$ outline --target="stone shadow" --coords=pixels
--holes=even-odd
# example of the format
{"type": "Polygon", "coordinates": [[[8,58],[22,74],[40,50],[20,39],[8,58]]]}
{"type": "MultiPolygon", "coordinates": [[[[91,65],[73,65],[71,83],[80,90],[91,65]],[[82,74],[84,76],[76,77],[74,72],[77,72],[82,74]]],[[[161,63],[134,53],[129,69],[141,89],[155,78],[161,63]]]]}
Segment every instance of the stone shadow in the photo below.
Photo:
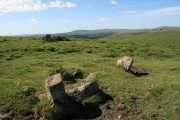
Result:
{"type": "MultiPolygon", "coordinates": [[[[93,92],[92,96],[94,95],[97,97],[97,94],[99,99],[100,100],[95,99],[93,100],[89,100],[91,101],[86,100],[86,97],[84,100],[89,102],[80,101],[76,101],[71,95],[66,94],[66,98],[67,102],[61,103],[57,101],[55,101],[54,105],[51,109],[56,112],[50,113],[53,114],[49,116],[49,118],[55,120],[59,120],[60,117],[63,120],[70,120],[87,119],[95,119],[101,116],[102,115],[102,111],[99,107],[99,106],[104,104],[108,101],[112,101],[113,99],[111,95],[105,93],[100,89],[99,89],[94,93],[93,92]]],[[[46,111],[48,112],[49,115],[51,110],[46,111]]]]}
{"type": "Polygon", "coordinates": [[[137,77],[139,77],[146,76],[150,74],[150,71],[148,69],[136,66],[132,66],[130,70],[127,71],[137,77]]]}
{"type": "Polygon", "coordinates": [[[135,72],[131,70],[129,70],[130,73],[137,77],[140,77],[149,75],[151,73],[145,73],[139,72],[135,72]]]}
{"type": "Polygon", "coordinates": [[[114,100],[111,95],[105,93],[100,89],[95,93],[94,94],[94,95],[97,94],[100,96],[98,97],[102,99],[101,100],[96,102],[92,102],[86,103],[83,105],[81,103],[80,110],[81,108],[81,113],[78,115],[77,115],[75,119],[96,119],[96,118],[101,116],[102,115],[102,111],[99,107],[99,106],[104,104],[108,101],[112,101],[114,100]]]}

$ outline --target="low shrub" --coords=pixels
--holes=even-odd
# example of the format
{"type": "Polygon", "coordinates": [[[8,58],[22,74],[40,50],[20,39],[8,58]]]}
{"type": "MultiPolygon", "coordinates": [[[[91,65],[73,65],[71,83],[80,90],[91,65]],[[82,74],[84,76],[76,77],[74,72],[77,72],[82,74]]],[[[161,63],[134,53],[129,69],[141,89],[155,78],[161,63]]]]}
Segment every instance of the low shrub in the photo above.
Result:
{"type": "Polygon", "coordinates": [[[83,71],[79,69],[73,70],[64,69],[60,64],[58,67],[52,70],[50,70],[49,76],[56,75],[54,74],[60,73],[64,82],[68,84],[71,84],[76,82],[76,79],[83,79],[84,77],[84,72],[83,71]]]}
{"type": "Polygon", "coordinates": [[[89,54],[93,52],[92,50],[87,50],[86,53],[90,53],[89,54]]]}
{"type": "Polygon", "coordinates": [[[47,48],[46,46],[46,50],[51,52],[55,52],[56,50],[56,48],[52,46],[48,46],[47,48]]]}
{"type": "Polygon", "coordinates": [[[42,39],[44,41],[49,42],[62,41],[70,41],[67,37],[63,36],[52,37],[50,34],[45,35],[42,39]]]}
{"type": "Polygon", "coordinates": [[[63,51],[63,53],[68,53],[79,52],[79,50],[74,48],[64,48],[63,51]]]}
{"type": "Polygon", "coordinates": [[[45,49],[41,47],[33,49],[38,52],[43,52],[45,49]]]}
{"type": "Polygon", "coordinates": [[[105,53],[101,56],[103,57],[114,58],[119,56],[115,53],[105,53]]]}

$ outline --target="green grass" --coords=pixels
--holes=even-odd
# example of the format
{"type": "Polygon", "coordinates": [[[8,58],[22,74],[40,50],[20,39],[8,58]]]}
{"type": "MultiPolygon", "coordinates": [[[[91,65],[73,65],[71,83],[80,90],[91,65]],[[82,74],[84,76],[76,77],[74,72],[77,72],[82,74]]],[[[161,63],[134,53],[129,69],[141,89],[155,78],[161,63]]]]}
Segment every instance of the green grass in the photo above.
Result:
{"type": "MultiPolygon", "coordinates": [[[[88,74],[90,72],[94,72],[95,76],[94,80],[100,85],[108,86],[108,90],[104,88],[103,92],[110,95],[115,99],[111,102],[122,101],[127,106],[137,103],[141,112],[140,116],[144,119],[149,119],[153,114],[157,114],[158,116],[166,118],[169,120],[176,120],[180,119],[179,113],[180,105],[180,84],[179,80],[180,76],[180,32],[168,32],[164,33],[159,33],[136,35],[115,35],[103,38],[93,39],[71,39],[70,41],[52,42],[43,42],[41,38],[27,37],[0,37],[0,94],[0,112],[6,112],[13,111],[17,112],[19,118],[22,118],[36,111],[37,110],[40,114],[40,110],[46,105],[47,101],[38,103],[40,102],[34,97],[34,94],[44,90],[44,83],[46,78],[54,71],[58,70],[59,66],[71,71],[75,69],[78,69],[84,72],[84,79],[88,74]],[[116,65],[116,60],[120,57],[125,55],[132,56],[135,60],[133,65],[145,68],[151,71],[149,75],[141,77],[136,77],[116,65]],[[26,96],[23,92],[25,87],[31,88],[32,92],[26,96]],[[137,96],[139,99],[132,101],[131,96],[137,96]],[[154,85],[153,89],[147,90],[151,85],[154,85]],[[19,87],[16,83],[20,83],[19,87]]],[[[96,105],[100,96],[94,96],[85,100],[96,105]]],[[[75,79],[78,82],[82,79],[75,79]]]]}

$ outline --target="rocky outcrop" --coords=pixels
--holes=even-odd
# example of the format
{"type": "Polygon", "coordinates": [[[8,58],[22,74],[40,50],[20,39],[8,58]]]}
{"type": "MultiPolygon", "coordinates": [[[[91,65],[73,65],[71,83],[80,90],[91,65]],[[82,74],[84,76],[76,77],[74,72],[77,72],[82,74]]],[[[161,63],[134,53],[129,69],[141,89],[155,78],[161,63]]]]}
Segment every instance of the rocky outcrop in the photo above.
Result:
{"type": "Polygon", "coordinates": [[[134,59],[128,56],[122,56],[124,57],[120,57],[117,61],[117,65],[119,65],[124,66],[124,67],[127,71],[130,70],[133,63],[134,59]]]}
{"type": "Polygon", "coordinates": [[[52,76],[50,76],[50,77],[46,79],[45,83],[45,87],[47,92],[48,99],[52,102],[57,102],[55,101],[60,102],[65,102],[66,100],[65,88],[64,87],[61,74],[56,74],[52,76]]]}
{"type": "Polygon", "coordinates": [[[75,90],[70,91],[73,97],[78,101],[82,101],[83,98],[88,97],[90,96],[98,90],[98,86],[96,82],[89,82],[81,86],[74,89],[75,90]]]}

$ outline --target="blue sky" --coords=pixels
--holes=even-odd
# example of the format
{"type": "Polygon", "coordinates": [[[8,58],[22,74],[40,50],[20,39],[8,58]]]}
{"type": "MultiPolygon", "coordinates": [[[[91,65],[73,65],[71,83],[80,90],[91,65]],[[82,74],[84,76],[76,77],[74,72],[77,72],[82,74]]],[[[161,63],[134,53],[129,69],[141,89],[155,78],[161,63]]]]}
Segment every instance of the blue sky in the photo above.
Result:
{"type": "Polygon", "coordinates": [[[113,28],[120,29],[134,29],[149,28],[153,28],[161,26],[180,26],[180,0],[0,0],[0,35],[8,35],[31,34],[36,34],[41,33],[45,34],[50,33],[60,33],[69,32],[74,30],[85,29],[87,30],[104,29],[108,28],[113,29],[113,28]]]}

